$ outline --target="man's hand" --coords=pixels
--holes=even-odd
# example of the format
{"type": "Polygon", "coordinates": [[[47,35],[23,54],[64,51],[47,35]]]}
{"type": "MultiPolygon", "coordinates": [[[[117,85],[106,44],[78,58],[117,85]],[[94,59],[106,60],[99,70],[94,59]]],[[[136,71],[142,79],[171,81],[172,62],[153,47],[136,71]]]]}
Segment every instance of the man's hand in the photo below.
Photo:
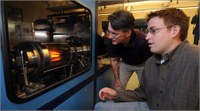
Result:
{"type": "Polygon", "coordinates": [[[99,97],[101,100],[112,99],[116,98],[116,91],[110,88],[106,87],[104,88],[102,88],[99,92],[99,97]]]}

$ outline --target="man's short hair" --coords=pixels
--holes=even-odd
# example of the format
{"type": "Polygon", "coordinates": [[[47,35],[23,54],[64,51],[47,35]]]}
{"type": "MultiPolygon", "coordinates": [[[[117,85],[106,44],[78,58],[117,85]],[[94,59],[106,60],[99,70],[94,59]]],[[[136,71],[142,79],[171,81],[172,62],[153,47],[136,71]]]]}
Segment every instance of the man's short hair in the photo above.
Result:
{"type": "Polygon", "coordinates": [[[132,13],[128,11],[122,10],[117,10],[117,11],[108,16],[108,20],[110,23],[112,28],[116,30],[120,30],[127,31],[131,29],[133,29],[134,25],[135,18],[134,17],[132,13]]]}
{"type": "Polygon", "coordinates": [[[38,25],[42,25],[40,24],[45,25],[46,25],[50,27],[52,25],[50,21],[49,20],[44,18],[41,18],[34,21],[34,26],[38,25]]]}
{"type": "Polygon", "coordinates": [[[181,29],[180,30],[180,38],[183,42],[186,39],[189,25],[189,17],[187,17],[187,16],[182,10],[174,8],[168,8],[166,9],[165,9],[149,13],[147,16],[147,22],[149,22],[149,20],[155,17],[163,18],[164,19],[164,23],[166,26],[170,26],[179,25],[181,29]]]}

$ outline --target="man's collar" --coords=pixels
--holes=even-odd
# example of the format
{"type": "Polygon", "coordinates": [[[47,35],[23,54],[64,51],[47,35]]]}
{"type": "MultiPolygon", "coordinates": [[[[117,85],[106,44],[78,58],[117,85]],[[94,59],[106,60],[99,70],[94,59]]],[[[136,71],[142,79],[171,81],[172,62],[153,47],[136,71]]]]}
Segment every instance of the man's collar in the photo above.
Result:
{"type": "Polygon", "coordinates": [[[156,60],[156,64],[161,64],[159,65],[166,63],[171,60],[175,57],[175,53],[176,53],[179,48],[180,50],[180,47],[184,46],[182,45],[189,42],[186,40],[184,41],[178,45],[175,49],[168,53],[163,55],[159,55],[159,54],[154,55],[154,57],[156,60]]]}

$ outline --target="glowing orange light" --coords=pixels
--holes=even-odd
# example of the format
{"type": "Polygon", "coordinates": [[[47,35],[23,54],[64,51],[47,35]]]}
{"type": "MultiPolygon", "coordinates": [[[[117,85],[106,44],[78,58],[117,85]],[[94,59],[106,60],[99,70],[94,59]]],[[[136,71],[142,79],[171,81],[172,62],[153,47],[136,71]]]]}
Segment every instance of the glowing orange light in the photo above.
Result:
{"type": "Polygon", "coordinates": [[[60,61],[61,60],[61,56],[60,52],[59,52],[55,50],[50,50],[51,63],[52,62],[60,61]]]}

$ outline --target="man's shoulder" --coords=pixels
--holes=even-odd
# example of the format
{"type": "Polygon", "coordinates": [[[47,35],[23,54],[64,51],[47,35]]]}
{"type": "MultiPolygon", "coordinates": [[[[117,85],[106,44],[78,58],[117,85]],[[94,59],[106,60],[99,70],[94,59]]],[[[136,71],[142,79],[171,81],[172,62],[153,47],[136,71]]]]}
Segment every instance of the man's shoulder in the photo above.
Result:
{"type": "Polygon", "coordinates": [[[145,39],[146,36],[142,31],[138,30],[133,30],[135,34],[136,37],[140,38],[145,39]]]}
{"type": "Polygon", "coordinates": [[[144,47],[142,46],[148,47],[148,43],[146,39],[144,38],[146,37],[143,32],[142,32],[138,30],[134,30],[131,41],[131,43],[135,44],[135,45],[140,47],[140,46],[144,47]]]}
{"type": "Polygon", "coordinates": [[[199,46],[193,45],[186,41],[183,46],[183,53],[191,53],[196,55],[197,53],[199,56],[200,52],[200,47],[199,46]]]}
{"type": "Polygon", "coordinates": [[[194,63],[193,64],[197,62],[199,62],[200,51],[200,47],[198,46],[193,45],[191,44],[187,41],[183,41],[181,45],[178,47],[175,55],[176,55],[175,57],[180,59],[177,60],[181,60],[183,63],[183,61],[187,62],[190,61],[190,63],[194,63]]]}

